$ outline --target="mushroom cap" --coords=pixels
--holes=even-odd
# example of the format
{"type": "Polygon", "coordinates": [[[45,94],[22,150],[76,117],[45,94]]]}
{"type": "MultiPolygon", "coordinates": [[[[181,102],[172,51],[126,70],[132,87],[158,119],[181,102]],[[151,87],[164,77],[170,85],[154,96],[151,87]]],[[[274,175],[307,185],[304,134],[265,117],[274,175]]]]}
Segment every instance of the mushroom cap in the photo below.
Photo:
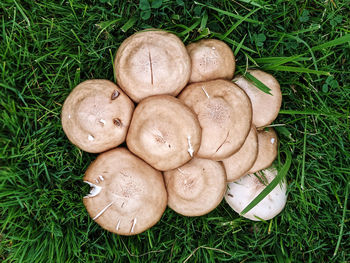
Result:
{"type": "Polygon", "coordinates": [[[273,162],[276,159],[278,151],[278,137],[276,133],[273,128],[266,128],[258,131],[258,154],[256,160],[251,168],[250,168],[248,173],[254,173],[258,171],[270,167],[273,162]]]}
{"type": "Polygon", "coordinates": [[[242,146],[249,132],[251,126],[252,112],[250,100],[243,90],[233,83],[225,80],[213,80],[213,81],[194,83],[186,87],[178,97],[182,101],[196,113],[202,129],[202,138],[200,148],[196,157],[218,160],[222,160],[230,156],[242,146]]]}
{"type": "Polygon", "coordinates": [[[92,164],[88,168],[84,177],[84,182],[88,183],[92,188],[90,194],[84,197],[83,201],[89,214],[93,220],[106,230],[122,235],[134,235],[143,232],[157,223],[165,210],[167,202],[167,194],[163,179],[162,174],[124,148],[117,148],[100,154],[92,164]]]}
{"type": "Polygon", "coordinates": [[[176,169],[163,173],[168,194],[168,206],[176,212],[185,216],[200,216],[208,213],[217,207],[222,200],[226,190],[226,176],[225,171],[221,163],[212,160],[196,158],[193,158],[191,161],[176,169]]]}
{"type": "Polygon", "coordinates": [[[258,154],[258,140],[257,133],[256,129],[254,125],[252,125],[249,133],[242,147],[235,153],[222,161],[225,168],[227,177],[227,181],[230,182],[235,181],[246,174],[253,165],[257,158],[258,154]]]}
{"type": "Polygon", "coordinates": [[[199,148],[201,136],[201,129],[196,115],[178,99],[168,95],[160,95],[147,98],[139,103],[134,112],[129,131],[126,139],[129,150],[144,160],[156,169],[163,171],[174,169],[189,161],[198,150],[199,148]]]}
{"type": "Polygon", "coordinates": [[[191,63],[190,58],[184,45],[180,39],[175,35],[161,30],[150,30],[141,32],[134,34],[125,40],[118,49],[114,63],[117,82],[124,91],[136,102],[153,95],[167,94],[175,96],[185,87],[189,79],[191,71],[191,63]]]}
{"type": "MultiPolygon", "coordinates": [[[[267,180],[257,178],[254,174],[250,174],[246,175],[235,182],[228,183],[228,189],[225,196],[226,201],[234,211],[240,214],[247,205],[257,196],[261,193],[268,183],[269,184],[277,175],[277,170],[273,166],[267,169],[259,172],[258,175],[262,177],[262,174],[267,180]],[[266,185],[262,181],[267,181],[266,185]]],[[[282,211],[286,203],[287,198],[286,193],[287,185],[285,179],[279,184],[262,200],[253,208],[242,216],[255,221],[260,221],[257,217],[266,220],[272,219],[274,217],[282,211]]]]}
{"type": "Polygon", "coordinates": [[[190,78],[189,82],[200,82],[218,79],[226,79],[231,80],[233,77],[235,69],[235,58],[233,53],[231,49],[225,42],[215,39],[204,39],[197,42],[191,43],[186,47],[191,59],[192,69],[190,78]]]}
{"type": "Polygon", "coordinates": [[[282,99],[282,95],[279,83],[273,76],[265,72],[258,70],[248,70],[248,72],[271,89],[270,93],[273,95],[270,95],[264,92],[259,89],[251,82],[247,80],[244,76],[240,75],[234,78],[233,81],[246,92],[250,99],[252,104],[253,112],[253,124],[257,127],[261,127],[266,126],[272,123],[276,118],[279,112],[281,105],[282,99]]]}
{"type": "Polygon", "coordinates": [[[86,152],[97,153],[102,152],[115,147],[124,142],[131,119],[134,108],[134,104],[124,92],[116,85],[110,81],[101,79],[94,79],[85,81],[76,86],[65,100],[62,110],[61,116],[62,126],[65,133],[69,140],[75,145],[86,152]]]}

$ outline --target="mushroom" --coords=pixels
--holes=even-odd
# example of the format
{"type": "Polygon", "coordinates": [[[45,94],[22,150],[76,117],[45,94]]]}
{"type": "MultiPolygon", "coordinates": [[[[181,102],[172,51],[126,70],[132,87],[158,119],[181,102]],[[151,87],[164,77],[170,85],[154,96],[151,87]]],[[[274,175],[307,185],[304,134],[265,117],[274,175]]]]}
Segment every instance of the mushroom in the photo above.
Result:
{"type": "Polygon", "coordinates": [[[141,233],[156,224],[160,219],[166,207],[167,201],[167,194],[163,179],[162,174],[124,148],[117,148],[100,154],[97,158],[88,168],[83,179],[85,183],[89,184],[92,189],[90,193],[83,198],[83,202],[91,218],[102,227],[108,231],[122,235],[133,235],[141,233]]]}
{"type": "MultiPolygon", "coordinates": [[[[226,191],[225,199],[232,209],[238,213],[241,213],[246,206],[257,196],[262,192],[265,188],[277,175],[277,170],[273,167],[268,168],[268,169],[260,171],[257,175],[249,174],[239,179],[238,181],[229,183],[227,193],[226,191]]],[[[286,203],[287,198],[286,193],[287,184],[285,180],[284,180],[279,184],[262,200],[258,204],[245,214],[242,216],[255,221],[259,221],[260,219],[267,220],[271,219],[282,211],[286,203]]]]}
{"type": "Polygon", "coordinates": [[[62,109],[61,119],[63,129],[69,140],[78,147],[86,152],[97,153],[102,152],[115,147],[124,142],[132,115],[134,108],[134,104],[119,87],[110,81],[101,79],[94,79],[85,81],[76,86],[66,99],[62,109]]]}
{"type": "Polygon", "coordinates": [[[124,91],[136,102],[152,95],[156,95],[167,94],[175,96],[184,88],[188,81],[191,73],[191,62],[185,46],[179,38],[173,34],[160,30],[149,30],[134,34],[125,40],[118,49],[114,63],[117,82],[124,91]]]}
{"type": "Polygon", "coordinates": [[[222,161],[225,168],[227,177],[227,181],[230,182],[238,180],[242,176],[246,175],[249,170],[253,165],[257,158],[258,154],[258,138],[256,128],[252,125],[249,133],[242,147],[235,153],[222,161]]]}
{"type": "Polygon", "coordinates": [[[253,165],[248,172],[249,173],[254,173],[258,171],[266,168],[270,166],[276,158],[277,157],[278,147],[278,138],[276,133],[273,128],[266,128],[258,131],[258,154],[256,160],[253,165]]]}
{"type": "Polygon", "coordinates": [[[168,206],[176,212],[185,216],[200,216],[208,213],[217,207],[222,200],[226,189],[226,176],[225,171],[221,163],[212,160],[195,158],[179,168],[163,173],[168,194],[168,206]]]}
{"type": "Polygon", "coordinates": [[[202,129],[202,138],[200,147],[197,155],[198,157],[216,160],[221,160],[230,156],[242,146],[250,130],[252,114],[251,104],[249,99],[245,92],[232,82],[224,80],[213,80],[213,81],[194,83],[186,87],[178,97],[182,101],[196,113],[202,129]]]}
{"type": "Polygon", "coordinates": [[[227,44],[222,41],[214,39],[206,39],[190,44],[186,47],[191,59],[192,66],[192,70],[189,82],[199,82],[212,80],[217,79],[224,79],[231,80],[233,77],[235,69],[235,58],[233,53],[231,49],[227,44]]]}
{"type": "Polygon", "coordinates": [[[279,112],[281,105],[282,99],[282,95],[279,83],[273,76],[265,72],[258,70],[248,70],[249,73],[254,77],[271,89],[271,95],[264,92],[259,89],[251,82],[241,75],[234,78],[233,81],[246,92],[250,99],[252,104],[253,112],[253,124],[257,127],[261,127],[269,125],[275,120],[279,112]]]}
{"type": "Polygon", "coordinates": [[[139,103],[135,110],[130,126],[126,141],[129,150],[144,160],[156,169],[163,171],[170,170],[178,167],[189,161],[199,149],[201,134],[201,129],[195,114],[178,99],[168,95],[160,95],[147,98],[139,103]]]}

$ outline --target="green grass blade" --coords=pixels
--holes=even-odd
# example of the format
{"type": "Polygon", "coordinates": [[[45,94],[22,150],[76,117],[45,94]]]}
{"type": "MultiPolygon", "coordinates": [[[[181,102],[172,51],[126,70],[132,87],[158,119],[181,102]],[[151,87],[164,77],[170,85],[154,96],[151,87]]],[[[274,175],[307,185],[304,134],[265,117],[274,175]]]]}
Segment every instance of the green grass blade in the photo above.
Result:
{"type": "Polygon", "coordinates": [[[329,76],[331,75],[330,72],[323,71],[319,70],[315,70],[302,67],[284,66],[268,66],[263,68],[266,70],[283,71],[292,72],[307,73],[319,75],[324,75],[329,76]]]}
{"type": "Polygon", "coordinates": [[[121,28],[122,33],[123,32],[127,32],[130,28],[132,28],[137,20],[137,18],[135,17],[131,17],[121,28]]]}
{"type": "Polygon", "coordinates": [[[269,194],[285,177],[290,167],[292,158],[290,153],[289,151],[285,151],[286,155],[286,161],[285,163],[280,170],[279,170],[277,175],[265,189],[245,207],[241,213],[241,215],[243,215],[250,211],[253,208],[269,194]]]}
{"type": "Polygon", "coordinates": [[[251,82],[258,88],[262,91],[270,95],[273,95],[270,93],[271,89],[270,88],[266,86],[266,85],[256,78],[251,74],[248,72],[247,71],[244,75],[244,76],[247,80],[251,82]]]}
{"type": "Polygon", "coordinates": [[[311,48],[312,52],[313,51],[319,50],[332,47],[343,44],[349,42],[350,42],[350,34],[347,34],[343,36],[333,40],[327,42],[316,46],[311,48]]]}
{"type": "MultiPolygon", "coordinates": [[[[224,15],[232,17],[236,19],[243,20],[245,18],[239,15],[234,14],[231,12],[226,11],[209,5],[203,4],[199,2],[195,1],[194,3],[197,5],[204,6],[208,8],[216,11],[224,15]]],[[[247,18],[247,19],[244,20],[247,22],[258,24],[262,24],[264,23],[260,21],[247,18]]]]}

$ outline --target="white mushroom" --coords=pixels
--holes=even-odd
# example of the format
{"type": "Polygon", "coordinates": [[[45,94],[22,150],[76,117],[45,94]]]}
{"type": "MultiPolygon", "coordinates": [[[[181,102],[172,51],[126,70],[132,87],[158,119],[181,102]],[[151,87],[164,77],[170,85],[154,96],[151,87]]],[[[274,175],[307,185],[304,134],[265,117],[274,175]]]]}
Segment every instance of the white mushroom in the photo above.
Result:
{"type": "MultiPolygon", "coordinates": [[[[230,205],[232,209],[238,213],[241,213],[246,206],[257,196],[262,192],[265,188],[277,175],[277,170],[273,167],[257,172],[257,175],[249,174],[241,178],[237,181],[228,184],[228,189],[225,196],[226,202],[230,205]]],[[[262,200],[258,204],[245,214],[242,216],[255,221],[259,221],[260,219],[267,220],[271,219],[281,212],[285,205],[287,200],[286,191],[287,185],[285,181],[279,184],[262,200]]]]}

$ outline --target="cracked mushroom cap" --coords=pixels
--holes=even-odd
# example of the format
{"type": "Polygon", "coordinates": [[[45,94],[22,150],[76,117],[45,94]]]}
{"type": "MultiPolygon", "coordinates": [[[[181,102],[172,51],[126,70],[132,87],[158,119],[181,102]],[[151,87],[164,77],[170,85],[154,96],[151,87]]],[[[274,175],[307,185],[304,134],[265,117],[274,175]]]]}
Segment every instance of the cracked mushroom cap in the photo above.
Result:
{"type": "Polygon", "coordinates": [[[119,87],[110,81],[101,79],[94,79],[85,81],[76,86],[66,99],[63,106],[61,116],[62,126],[65,133],[69,140],[75,145],[86,152],[97,153],[102,152],[115,147],[124,142],[132,115],[134,108],[134,104],[119,87]]]}
{"type": "Polygon", "coordinates": [[[212,160],[195,158],[179,168],[163,173],[168,194],[168,206],[176,212],[185,216],[200,216],[208,213],[217,207],[222,200],[226,190],[226,176],[225,171],[221,163],[212,160]]]}
{"type": "Polygon", "coordinates": [[[253,114],[253,123],[257,128],[269,125],[275,120],[279,112],[281,105],[282,99],[282,95],[279,83],[273,76],[265,72],[258,70],[248,70],[248,72],[272,90],[270,92],[272,95],[266,93],[257,88],[254,84],[241,75],[235,77],[233,81],[246,92],[250,99],[252,104],[253,114]]]}
{"type": "Polygon", "coordinates": [[[231,49],[225,42],[215,39],[205,39],[190,44],[186,47],[191,59],[192,69],[190,79],[190,83],[196,82],[200,82],[218,79],[224,79],[231,80],[233,77],[235,69],[235,58],[233,53],[231,49]]]}
{"type": "Polygon", "coordinates": [[[161,30],[150,30],[141,32],[134,34],[125,40],[118,49],[115,60],[115,73],[117,82],[124,91],[136,102],[153,95],[169,94],[175,97],[185,86],[189,79],[191,71],[191,63],[190,58],[184,45],[180,39],[175,35],[161,30]]]}
{"type": "Polygon", "coordinates": [[[256,129],[254,125],[252,125],[249,133],[242,147],[235,153],[229,157],[223,160],[223,164],[225,168],[227,176],[227,181],[230,182],[238,180],[242,176],[246,175],[250,168],[252,167],[256,160],[258,155],[258,138],[256,129]]]}
{"type": "Polygon", "coordinates": [[[256,160],[253,165],[249,170],[248,173],[255,173],[261,170],[271,166],[274,160],[276,159],[278,151],[278,137],[276,133],[273,128],[266,128],[258,131],[258,154],[256,160]]]}
{"type": "Polygon", "coordinates": [[[252,112],[250,100],[243,90],[233,83],[225,80],[213,80],[213,81],[194,83],[186,87],[178,97],[182,101],[196,113],[202,129],[202,135],[201,144],[197,156],[201,158],[220,160],[227,158],[237,151],[243,144],[249,132],[251,126],[252,112]]]}
{"type": "Polygon", "coordinates": [[[124,148],[117,148],[100,154],[97,158],[88,168],[83,179],[85,183],[89,184],[91,188],[91,192],[83,200],[85,206],[92,219],[102,227],[108,231],[122,235],[136,235],[148,229],[157,223],[165,210],[167,202],[167,194],[163,179],[162,174],[124,148]]]}
{"type": "Polygon", "coordinates": [[[200,144],[201,134],[201,129],[199,123],[195,114],[178,99],[168,95],[160,95],[150,97],[140,102],[136,108],[133,115],[126,141],[129,150],[144,160],[156,169],[163,171],[170,170],[178,167],[189,161],[198,150],[200,144]]]}
{"type": "MultiPolygon", "coordinates": [[[[225,196],[226,201],[234,211],[240,214],[247,205],[264,190],[267,185],[277,176],[277,172],[276,168],[271,167],[258,173],[259,178],[253,174],[249,174],[241,178],[237,181],[228,184],[228,189],[225,196]]],[[[285,180],[279,184],[262,200],[253,208],[242,216],[255,221],[260,221],[260,219],[267,220],[271,219],[280,213],[283,209],[286,203],[287,198],[286,193],[287,185],[285,180]]]]}

